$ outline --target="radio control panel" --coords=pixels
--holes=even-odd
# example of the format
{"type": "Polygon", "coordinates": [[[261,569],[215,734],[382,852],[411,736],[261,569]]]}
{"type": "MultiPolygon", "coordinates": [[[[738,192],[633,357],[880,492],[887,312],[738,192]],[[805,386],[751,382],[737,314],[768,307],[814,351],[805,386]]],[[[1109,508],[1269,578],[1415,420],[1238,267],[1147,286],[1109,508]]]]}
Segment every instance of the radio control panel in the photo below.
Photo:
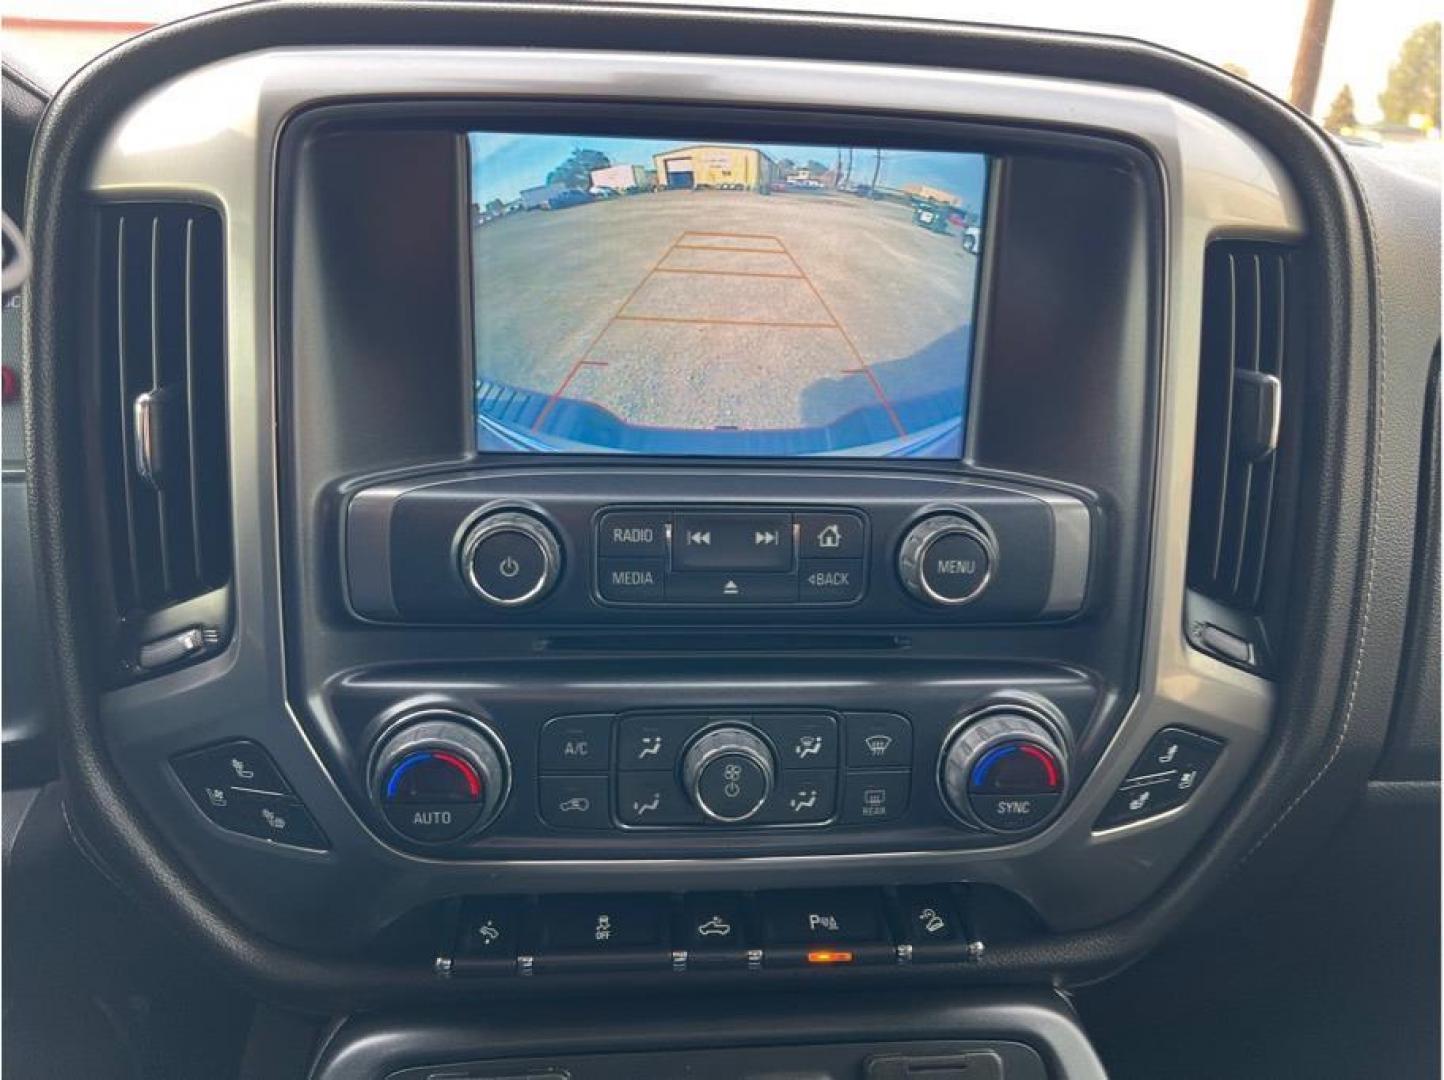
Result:
{"type": "Polygon", "coordinates": [[[606,510],[598,516],[596,528],[596,594],[604,603],[715,606],[762,604],[849,604],[862,598],[865,590],[867,526],[864,515],[853,510],[739,511],[722,509],[697,511],[666,507],[606,510]]]}
{"type": "Polygon", "coordinates": [[[346,593],[355,615],[373,621],[499,625],[679,622],[704,614],[709,623],[804,622],[842,617],[848,625],[1010,623],[1069,618],[1085,606],[1094,555],[1095,510],[1079,495],[1028,485],[904,471],[893,473],[598,469],[581,472],[554,468],[484,472],[451,478],[377,484],[354,493],[345,507],[346,593]]]}

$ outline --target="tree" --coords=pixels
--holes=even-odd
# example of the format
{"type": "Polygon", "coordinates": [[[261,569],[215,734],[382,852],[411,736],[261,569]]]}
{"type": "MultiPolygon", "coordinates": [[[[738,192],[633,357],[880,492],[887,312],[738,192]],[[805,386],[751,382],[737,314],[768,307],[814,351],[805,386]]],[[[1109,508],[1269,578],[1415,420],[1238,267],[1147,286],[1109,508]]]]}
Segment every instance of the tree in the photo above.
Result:
{"type": "Polygon", "coordinates": [[[596,170],[608,167],[612,164],[609,158],[602,152],[594,149],[575,148],[566,160],[549,172],[546,177],[546,184],[560,183],[569,188],[585,191],[591,187],[591,173],[596,170]]]}
{"type": "Polygon", "coordinates": [[[1334,99],[1324,122],[1325,129],[1335,134],[1358,126],[1354,99],[1350,85],[1344,84],[1334,99]]]}
{"type": "Polygon", "coordinates": [[[1379,95],[1378,102],[1387,123],[1407,124],[1415,113],[1426,117],[1430,128],[1440,127],[1440,67],[1441,25],[1438,20],[1418,26],[1403,42],[1397,60],[1390,66],[1386,89],[1379,95]]]}

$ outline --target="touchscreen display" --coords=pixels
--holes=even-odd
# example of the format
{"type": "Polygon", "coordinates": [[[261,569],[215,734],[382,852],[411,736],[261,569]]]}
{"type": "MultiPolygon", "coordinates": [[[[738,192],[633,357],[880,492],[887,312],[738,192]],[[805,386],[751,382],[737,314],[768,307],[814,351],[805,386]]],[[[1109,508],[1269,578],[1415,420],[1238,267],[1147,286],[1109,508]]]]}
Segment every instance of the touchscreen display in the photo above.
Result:
{"type": "Polygon", "coordinates": [[[987,158],[982,154],[886,148],[477,132],[469,133],[476,426],[479,451],[707,455],[956,458],[962,456],[985,219],[987,158]]]}

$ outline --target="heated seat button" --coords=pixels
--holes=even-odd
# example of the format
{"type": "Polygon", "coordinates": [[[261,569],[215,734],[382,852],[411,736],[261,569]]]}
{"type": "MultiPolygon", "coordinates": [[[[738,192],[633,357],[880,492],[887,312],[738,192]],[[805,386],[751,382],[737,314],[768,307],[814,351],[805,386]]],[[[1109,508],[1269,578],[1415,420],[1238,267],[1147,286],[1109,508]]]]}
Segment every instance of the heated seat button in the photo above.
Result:
{"type": "Polygon", "coordinates": [[[1120,788],[1110,799],[1096,823],[1095,828],[1109,828],[1131,823],[1155,816],[1180,805],[1182,800],[1176,798],[1169,778],[1164,777],[1120,788]]]}
{"type": "MultiPolygon", "coordinates": [[[[1224,747],[1222,742],[1182,728],[1165,728],[1156,733],[1130,770],[1128,781],[1174,771],[1185,773],[1192,771],[1199,774],[1207,771],[1224,747]]],[[[1195,775],[1194,780],[1201,781],[1202,775],[1195,775]]]]}
{"type": "Polygon", "coordinates": [[[762,513],[696,514],[677,514],[672,545],[672,566],[674,570],[786,571],[792,569],[793,559],[792,515],[784,513],[762,513]]]}
{"type": "Polygon", "coordinates": [[[665,593],[665,560],[648,558],[614,559],[600,559],[598,566],[598,592],[603,599],[621,603],[654,603],[663,601],[665,593]]]}
{"type": "Polygon", "coordinates": [[[1095,828],[1111,828],[1147,819],[1182,806],[1201,785],[1224,748],[1224,742],[1183,728],[1165,728],[1155,734],[1103,811],[1096,823],[1095,828]]]}
{"type": "Polygon", "coordinates": [[[234,789],[229,796],[229,806],[214,817],[218,824],[231,831],[287,846],[324,850],[329,847],[327,840],[306,809],[298,800],[289,797],[234,789]]]}
{"type": "Polygon", "coordinates": [[[846,560],[806,559],[801,561],[799,568],[799,601],[805,603],[846,603],[860,598],[863,593],[863,565],[861,560],[846,560]]]}
{"type": "Polygon", "coordinates": [[[302,803],[292,795],[290,787],[263,748],[250,740],[236,740],[177,757],[171,764],[191,799],[212,822],[227,830],[284,845],[323,850],[330,845],[302,803]]]}
{"type": "Polygon", "coordinates": [[[610,803],[610,779],[605,776],[547,776],[540,778],[538,788],[540,816],[548,825],[563,829],[606,829],[612,826],[610,803]]]}
{"type": "Polygon", "coordinates": [[[173,762],[173,767],[189,792],[202,803],[207,789],[222,791],[233,788],[284,795],[291,795],[291,789],[265,750],[258,744],[249,740],[235,740],[177,757],[173,762]]]}
{"type": "Polygon", "coordinates": [[[766,965],[785,967],[878,962],[885,962],[893,958],[893,950],[885,932],[880,895],[870,890],[835,890],[826,892],[800,892],[766,893],[759,895],[757,903],[763,933],[766,965]]]}
{"type": "Polygon", "coordinates": [[[606,772],[609,766],[612,716],[603,714],[560,717],[547,721],[542,729],[539,741],[539,758],[541,770],[546,773],[577,772],[606,772]]]}
{"type": "Polygon", "coordinates": [[[542,899],[538,914],[539,945],[536,959],[537,971],[616,970],[668,967],[672,961],[668,943],[668,909],[664,901],[656,896],[618,896],[552,897],[542,899]]]}
{"type": "Polygon", "coordinates": [[[855,514],[840,512],[810,512],[795,514],[799,554],[802,558],[861,559],[864,553],[865,530],[862,519],[855,514]]]}
{"type": "Polygon", "coordinates": [[[615,511],[602,514],[597,527],[597,547],[599,555],[606,557],[665,556],[667,549],[667,535],[670,524],[670,515],[666,513],[634,511],[615,511]]]}

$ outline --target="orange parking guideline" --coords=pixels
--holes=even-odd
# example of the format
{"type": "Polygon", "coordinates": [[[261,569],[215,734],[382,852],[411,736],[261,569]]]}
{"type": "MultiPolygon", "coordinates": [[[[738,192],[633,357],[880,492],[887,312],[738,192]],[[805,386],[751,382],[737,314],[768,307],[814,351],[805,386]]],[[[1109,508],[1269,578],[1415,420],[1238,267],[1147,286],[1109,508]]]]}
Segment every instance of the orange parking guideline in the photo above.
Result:
{"type": "Polygon", "coordinates": [[[679,243],[675,245],[675,250],[686,250],[734,253],[745,253],[775,255],[785,255],[784,251],[779,248],[764,248],[699,244],[691,244],[679,243]]]}
{"type": "Polygon", "coordinates": [[[650,279],[658,266],[668,258],[681,238],[680,236],[663,253],[647,273],[627,295],[614,314],[593,337],[582,354],[553,392],[533,423],[532,429],[539,431],[543,422],[556,405],[562,393],[582,367],[587,363],[591,353],[602,338],[615,322],[617,317],[650,279]]]}
{"type": "Polygon", "coordinates": [[[833,329],[839,332],[858,364],[856,372],[864,374],[899,434],[905,435],[906,431],[894,407],[855,342],[811,279],[780,238],[774,235],[694,231],[690,230],[679,235],[628,294],[613,314],[595,335],[553,392],[533,423],[533,429],[538,431],[582,366],[606,367],[607,363],[590,360],[591,354],[604,335],[618,322],[634,322],[674,324],[749,326],[771,328],[833,329]],[[625,315],[625,309],[656,273],[692,273],[697,275],[800,279],[804,282],[827,314],[831,322],[797,322],[661,316],[625,315]],[[780,255],[787,259],[798,273],[788,274],[661,267],[674,251],[681,249],[780,255]],[[765,240],[777,243],[777,249],[688,244],[682,242],[689,237],[765,240]]]}
{"type": "Polygon", "coordinates": [[[758,234],[727,232],[718,232],[694,230],[688,230],[683,236],[693,236],[728,239],[739,239],[770,240],[782,244],[781,239],[772,234],[758,234]]]}
{"type": "MultiPolygon", "coordinates": [[[[725,276],[746,277],[799,280],[800,275],[796,274],[753,271],[719,270],[713,270],[697,268],[679,268],[659,267],[654,273],[691,274],[710,276],[725,276]]],[[[768,254],[783,254],[782,251],[768,254]]],[[[727,249],[707,249],[711,250],[729,250],[727,249]]]]}
{"type": "Polygon", "coordinates": [[[623,315],[614,316],[614,321],[676,324],[719,325],[777,328],[834,329],[834,324],[825,322],[775,321],[701,317],[685,317],[638,315],[623,315]]]}
{"type": "Polygon", "coordinates": [[[886,395],[877,377],[863,357],[852,337],[837,317],[835,313],[802,267],[792,255],[779,237],[777,242],[782,246],[784,254],[793,265],[833,322],[857,361],[860,368],[868,379],[876,395],[891,419],[899,435],[906,435],[907,433],[893,405],[886,395]]]}

